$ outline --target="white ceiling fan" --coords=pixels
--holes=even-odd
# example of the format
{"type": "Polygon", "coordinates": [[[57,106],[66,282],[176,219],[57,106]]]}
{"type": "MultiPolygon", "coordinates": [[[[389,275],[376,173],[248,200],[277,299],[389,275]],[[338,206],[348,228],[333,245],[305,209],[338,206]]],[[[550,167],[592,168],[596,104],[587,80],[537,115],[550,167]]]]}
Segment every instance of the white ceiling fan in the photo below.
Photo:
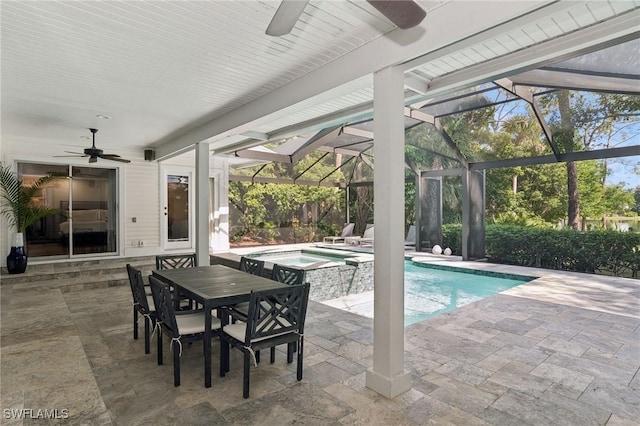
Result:
{"type": "MultiPolygon", "coordinates": [[[[402,29],[409,29],[421,23],[427,13],[416,3],[412,0],[366,0],[370,4],[397,26],[402,29]]],[[[292,30],[307,4],[309,0],[283,0],[278,8],[266,30],[266,34],[272,36],[282,36],[287,34],[292,30]]]]}

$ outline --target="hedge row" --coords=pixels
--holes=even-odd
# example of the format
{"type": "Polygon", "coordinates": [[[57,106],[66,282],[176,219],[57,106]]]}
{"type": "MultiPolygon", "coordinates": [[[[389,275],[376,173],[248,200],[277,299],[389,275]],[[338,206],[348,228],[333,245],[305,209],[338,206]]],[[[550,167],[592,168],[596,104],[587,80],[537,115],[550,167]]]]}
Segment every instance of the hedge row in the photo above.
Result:
{"type": "MultiPolygon", "coordinates": [[[[612,231],[607,230],[601,231],[578,232],[566,229],[562,230],[504,225],[490,225],[486,226],[485,253],[490,262],[524,266],[631,277],[637,278],[640,267],[640,233],[612,231]]],[[[456,254],[461,254],[461,225],[445,225],[443,229],[444,245],[452,248],[456,254]]]]}

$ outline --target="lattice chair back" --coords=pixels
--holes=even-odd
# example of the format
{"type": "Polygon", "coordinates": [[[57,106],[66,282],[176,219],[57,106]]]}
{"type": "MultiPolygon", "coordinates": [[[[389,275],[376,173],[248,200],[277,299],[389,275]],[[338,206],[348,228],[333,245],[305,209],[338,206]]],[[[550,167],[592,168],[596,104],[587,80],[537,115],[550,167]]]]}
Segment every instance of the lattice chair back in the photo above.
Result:
{"type": "Polygon", "coordinates": [[[258,342],[270,338],[292,333],[302,336],[303,334],[310,285],[307,283],[303,285],[294,285],[282,288],[262,291],[252,293],[250,301],[245,340],[246,345],[251,346],[251,342],[258,342]]]}
{"type": "Polygon", "coordinates": [[[305,280],[305,271],[300,269],[293,268],[281,265],[275,264],[272,271],[272,280],[273,280],[290,285],[299,285],[304,284],[305,280]]]}
{"type": "Polygon", "coordinates": [[[156,256],[156,269],[173,269],[195,267],[197,266],[196,254],[185,254],[181,255],[170,255],[156,256]]]}
{"type": "Polygon", "coordinates": [[[250,258],[243,256],[240,261],[239,269],[250,274],[262,276],[265,262],[261,260],[255,259],[250,258]]]}
{"type": "Polygon", "coordinates": [[[173,337],[179,337],[172,294],[168,285],[153,276],[149,276],[149,280],[152,292],[154,303],[156,307],[156,314],[161,326],[170,332],[173,337]]]}
{"type": "Polygon", "coordinates": [[[135,275],[136,271],[140,272],[139,271],[138,269],[127,263],[126,267],[128,275],[131,290],[134,303],[135,303],[136,296],[134,286],[135,275]]]}

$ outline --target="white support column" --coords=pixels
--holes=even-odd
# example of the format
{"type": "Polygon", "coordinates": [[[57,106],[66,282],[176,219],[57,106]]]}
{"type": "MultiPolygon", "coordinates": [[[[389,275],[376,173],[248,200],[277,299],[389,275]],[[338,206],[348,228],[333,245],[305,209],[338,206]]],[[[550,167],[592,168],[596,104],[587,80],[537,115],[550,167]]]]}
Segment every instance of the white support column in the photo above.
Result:
{"type": "Polygon", "coordinates": [[[213,213],[213,229],[210,229],[210,249],[214,252],[224,252],[230,250],[229,236],[229,162],[219,157],[212,156],[213,177],[214,183],[213,192],[215,199],[213,213]]]}
{"type": "Polygon", "coordinates": [[[198,265],[203,266],[210,264],[209,251],[209,176],[209,144],[206,142],[201,142],[196,145],[196,154],[195,177],[196,185],[195,220],[196,224],[195,239],[197,262],[198,265]]]}
{"type": "Polygon", "coordinates": [[[373,368],[366,373],[366,386],[388,398],[392,398],[410,389],[411,385],[410,375],[404,370],[404,95],[404,76],[402,70],[396,67],[390,67],[374,73],[374,132],[375,136],[374,151],[375,170],[374,175],[374,222],[375,228],[374,251],[374,341],[373,368]]]}

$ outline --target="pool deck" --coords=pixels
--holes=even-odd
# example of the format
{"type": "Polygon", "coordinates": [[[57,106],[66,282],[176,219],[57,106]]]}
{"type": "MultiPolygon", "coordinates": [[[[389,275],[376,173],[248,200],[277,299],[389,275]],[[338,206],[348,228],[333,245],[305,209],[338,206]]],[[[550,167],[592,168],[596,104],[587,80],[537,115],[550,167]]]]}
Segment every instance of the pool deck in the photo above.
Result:
{"type": "MultiPolygon", "coordinates": [[[[295,381],[295,364],[288,365],[280,350],[274,365],[265,360],[256,368],[252,367],[250,400],[242,399],[241,354],[232,351],[231,370],[224,379],[214,376],[212,388],[203,388],[201,346],[185,346],[182,358],[182,387],[173,387],[171,353],[165,340],[165,366],[156,366],[154,344],[150,355],[144,355],[142,340],[131,339],[131,296],[129,288],[123,286],[63,292],[58,288],[34,288],[24,284],[2,285],[1,408],[68,409],[70,418],[64,424],[217,424],[240,425],[300,424],[325,425],[636,425],[640,415],[640,280],[635,280],[479,263],[465,263],[456,259],[426,256],[427,261],[541,277],[534,281],[405,328],[405,368],[412,375],[413,388],[391,401],[365,388],[365,371],[372,366],[372,320],[315,302],[310,302],[305,333],[304,379],[295,381]]],[[[3,419],[2,424],[31,424],[38,421],[3,419]]],[[[217,372],[219,348],[213,345],[213,369],[217,372]]]]}

